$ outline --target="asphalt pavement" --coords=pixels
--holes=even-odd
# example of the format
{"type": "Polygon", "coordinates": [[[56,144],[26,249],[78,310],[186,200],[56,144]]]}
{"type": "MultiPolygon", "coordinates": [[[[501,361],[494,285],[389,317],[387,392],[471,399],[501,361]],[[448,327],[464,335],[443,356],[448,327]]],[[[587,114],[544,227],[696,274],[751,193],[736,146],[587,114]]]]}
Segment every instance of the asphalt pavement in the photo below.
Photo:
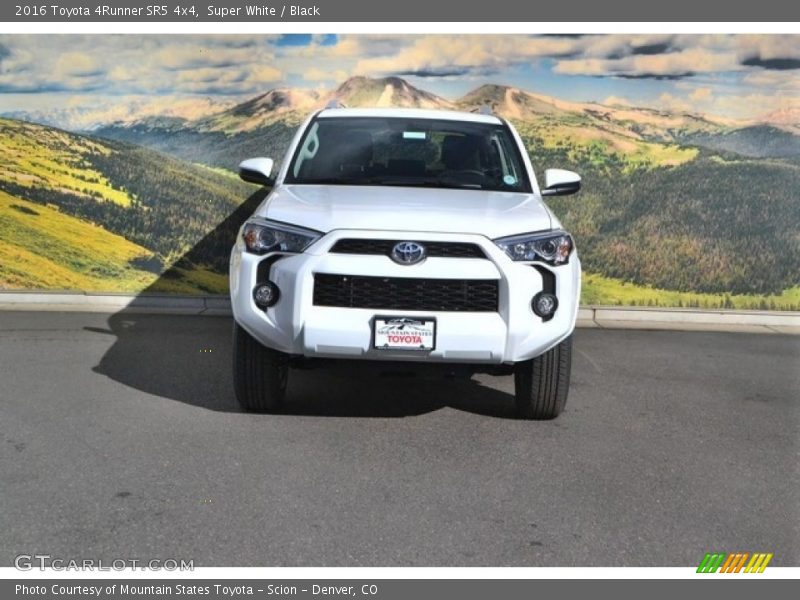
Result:
{"type": "Polygon", "coordinates": [[[772,565],[800,566],[800,337],[756,334],[586,329],[576,331],[572,388],[565,412],[552,423],[513,419],[513,378],[478,375],[469,380],[411,371],[386,372],[372,364],[343,364],[316,370],[292,371],[287,408],[279,416],[241,413],[231,391],[230,318],[117,314],[0,312],[0,566],[12,566],[14,555],[44,553],[67,559],[193,559],[195,566],[691,566],[710,551],[774,552],[772,565]]]}

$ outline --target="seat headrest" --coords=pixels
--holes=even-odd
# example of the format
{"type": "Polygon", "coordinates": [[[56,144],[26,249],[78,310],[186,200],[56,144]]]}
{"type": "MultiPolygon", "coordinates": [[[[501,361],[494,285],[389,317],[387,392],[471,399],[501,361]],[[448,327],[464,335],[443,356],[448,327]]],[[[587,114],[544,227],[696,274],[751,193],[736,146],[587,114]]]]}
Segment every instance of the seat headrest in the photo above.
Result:
{"type": "Polygon", "coordinates": [[[475,136],[450,135],[445,137],[442,143],[441,156],[441,161],[446,168],[455,170],[464,169],[477,168],[477,162],[478,141],[475,136]]]}

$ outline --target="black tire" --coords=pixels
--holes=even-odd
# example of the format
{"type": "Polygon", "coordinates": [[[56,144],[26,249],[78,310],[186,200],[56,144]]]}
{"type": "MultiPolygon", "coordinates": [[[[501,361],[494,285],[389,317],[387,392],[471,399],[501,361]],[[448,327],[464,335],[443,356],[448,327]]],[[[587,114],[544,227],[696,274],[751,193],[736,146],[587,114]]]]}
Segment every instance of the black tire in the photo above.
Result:
{"type": "Polygon", "coordinates": [[[264,346],[247,333],[242,327],[234,322],[233,341],[233,370],[235,394],[240,405],[247,411],[264,413],[277,410],[281,405],[285,397],[289,370],[288,355],[264,346]]]}
{"type": "Polygon", "coordinates": [[[562,411],[566,403],[570,382],[572,345],[571,335],[549,351],[538,357],[515,365],[515,398],[518,417],[526,419],[547,420],[556,418],[562,411]]]}

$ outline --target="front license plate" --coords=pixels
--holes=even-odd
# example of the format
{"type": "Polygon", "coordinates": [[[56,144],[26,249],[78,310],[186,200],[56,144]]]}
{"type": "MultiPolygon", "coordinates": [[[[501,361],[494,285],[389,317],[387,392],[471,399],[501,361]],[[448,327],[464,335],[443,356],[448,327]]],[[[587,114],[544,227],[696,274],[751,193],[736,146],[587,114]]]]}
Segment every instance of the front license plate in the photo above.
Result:
{"type": "Polygon", "coordinates": [[[419,351],[431,350],[435,349],[436,323],[435,319],[429,318],[403,317],[375,317],[374,322],[374,348],[382,349],[421,350],[419,351]]]}

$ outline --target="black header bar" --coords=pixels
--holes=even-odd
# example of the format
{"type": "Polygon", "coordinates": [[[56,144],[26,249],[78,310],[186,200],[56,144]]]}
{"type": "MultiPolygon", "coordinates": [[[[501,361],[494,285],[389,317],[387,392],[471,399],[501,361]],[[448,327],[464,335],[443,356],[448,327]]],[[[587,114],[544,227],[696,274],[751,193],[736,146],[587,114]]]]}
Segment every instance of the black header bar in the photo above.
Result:
{"type": "Polygon", "coordinates": [[[175,23],[210,22],[328,22],[332,23],[353,22],[602,22],[729,22],[733,23],[764,22],[792,23],[800,21],[800,3],[792,3],[785,0],[760,0],[756,3],[750,1],[732,0],[722,3],[717,0],[671,0],[667,2],[644,2],[640,0],[541,0],[537,1],[511,0],[492,0],[481,2],[474,0],[335,0],[298,1],[294,3],[247,0],[221,0],[213,2],[196,2],[192,0],[17,0],[0,5],[0,18],[4,23],[25,22],[106,22],[175,23]]]}

